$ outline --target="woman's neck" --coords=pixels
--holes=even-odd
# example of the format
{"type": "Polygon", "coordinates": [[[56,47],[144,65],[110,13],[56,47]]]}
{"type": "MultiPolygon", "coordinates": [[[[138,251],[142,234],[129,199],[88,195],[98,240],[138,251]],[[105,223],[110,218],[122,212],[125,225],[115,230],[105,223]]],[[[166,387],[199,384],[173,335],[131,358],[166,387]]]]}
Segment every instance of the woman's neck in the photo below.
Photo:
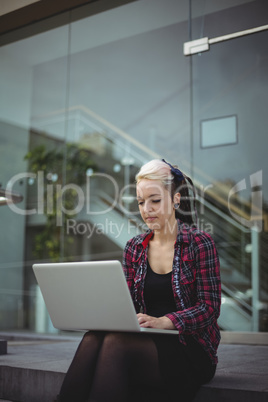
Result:
{"type": "Polygon", "coordinates": [[[154,232],[153,241],[157,242],[161,242],[161,244],[171,242],[175,242],[177,238],[178,229],[177,220],[175,220],[172,223],[168,222],[163,229],[159,230],[154,230],[154,232]]]}

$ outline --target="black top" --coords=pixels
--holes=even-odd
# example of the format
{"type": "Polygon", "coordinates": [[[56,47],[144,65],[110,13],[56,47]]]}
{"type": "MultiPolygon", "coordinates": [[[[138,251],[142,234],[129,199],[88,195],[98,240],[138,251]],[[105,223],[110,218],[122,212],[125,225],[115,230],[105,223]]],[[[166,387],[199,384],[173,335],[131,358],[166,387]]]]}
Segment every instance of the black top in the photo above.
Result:
{"type": "Polygon", "coordinates": [[[147,272],[145,280],[144,289],[144,299],[146,307],[146,313],[151,316],[158,317],[162,316],[168,313],[176,311],[176,307],[173,294],[171,280],[172,276],[172,272],[165,274],[160,274],[156,273],[152,270],[148,260],[147,267],[147,272]]]}

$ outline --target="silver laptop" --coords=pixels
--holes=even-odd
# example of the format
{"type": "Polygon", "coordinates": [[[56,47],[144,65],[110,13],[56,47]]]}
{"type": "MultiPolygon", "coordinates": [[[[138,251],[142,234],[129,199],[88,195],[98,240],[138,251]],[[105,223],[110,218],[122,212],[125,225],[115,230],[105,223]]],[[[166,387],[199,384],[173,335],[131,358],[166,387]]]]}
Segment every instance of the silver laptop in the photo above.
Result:
{"type": "Polygon", "coordinates": [[[54,327],[61,330],[76,330],[80,331],[97,330],[113,331],[148,332],[172,334],[177,334],[178,330],[164,330],[149,328],[140,328],[134,307],[126,281],[121,263],[113,260],[113,261],[76,262],[68,263],[52,263],[34,264],[33,269],[40,288],[49,314],[54,327]]]}

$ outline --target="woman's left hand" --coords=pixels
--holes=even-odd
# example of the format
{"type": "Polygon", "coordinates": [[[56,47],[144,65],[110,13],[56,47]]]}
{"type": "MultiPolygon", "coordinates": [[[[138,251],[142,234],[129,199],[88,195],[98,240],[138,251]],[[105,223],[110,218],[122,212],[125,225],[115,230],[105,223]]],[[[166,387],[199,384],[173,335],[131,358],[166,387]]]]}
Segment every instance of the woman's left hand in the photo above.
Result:
{"type": "Polygon", "coordinates": [[[166,316],[158,317],[160,318],[150,316],[146,314],[140,313],[137,314],[138,321],[140,326],[146,328],[168,329],[176,329],[174,325],[171,320],[167,317],[166,316]]]}

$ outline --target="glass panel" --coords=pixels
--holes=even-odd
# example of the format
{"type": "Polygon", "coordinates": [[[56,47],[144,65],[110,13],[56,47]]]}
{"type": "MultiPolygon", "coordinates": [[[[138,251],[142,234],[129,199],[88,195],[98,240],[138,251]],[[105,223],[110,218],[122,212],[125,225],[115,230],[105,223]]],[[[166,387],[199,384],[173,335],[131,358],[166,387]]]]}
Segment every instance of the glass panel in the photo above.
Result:
{"type": "MultiPolygon", "coordinates": [[[[222,328],[230,330],[267,331],[268,282],[267,255],[264,244],[267,240],[268,165],[266,156],[267,142],[266,128],[268,123],[266,110],[267,100],[267,64],[266,47],[268,31],[212,45],[209,51],[192,56],[193,114],[193,155],[195,181],[200,184],[201,219],[209,223],[219,249],[223,287],[222,311],[220,321],[222,328]],[[209,131],[209,141],[215,145],[221,138],[222,142],[211,148],[202,146],[202,122],[216,122],[213,127],[216,132],[209,131]],[[237,116],[237,140],[224,145],[225,138],[231,137],[234,129],[223,124],[229,116],[237,116]]],[[[267,2],[259,1],[249,2],[241,1],[233,2],[233,7],[218,9],[210,2],[192,1],[192,38],[197,39],[204,36],[211,38],[264,24],[264,15],[268,12],[267,2]]]]}
{"type": "Polygon", "coordinates": [[[5,329],[23,328],[41,332],[54,332],[32,272],[32,262],[49,261],[122,258],[122,250],[127,240],[144,229],[137,215],[133,183],[138,167],[146,160],[159,156],[178,163],[187,172],[190,168],[190,113],[189,60],[183,57],[183,44],[188,38],[188,0],[141,0],[92,16],[91,4],[70,12],[71,22],[53,30],[47,26],[43,33],[44,22],[33,25],[40,33],[19,41],[1,47],[1,93],[7,94],[1,105],[1,182],[4,189],[9,185],[24,197],[23,202],[12,206],[0,206],[6,232],[1,231],[1,265],[0,276],[1,326],[5,329]]]}
{"type": "Polygon", "coordinates": [[[61,142],[49,132],[45,134],[37,131],[33,124],[33,117],[49,112],[44,107],[44,103],[49,106],[51,112],[56,108],[64,109],[66,103],[67,85],[67,65],[60,62],[68,53],[68,25],[0,47],[0,85],[1,99],[0,112],[1,176],[0,181],[3,190],[8,189],[23,196],[23,201],[17,204],[2,205],[0,211],[1,216],[0,251],[1,258],[0,267],[0,317],[0,329],[18,329],[27,328],[38,331],[47,330],[50,325],[37,285],[32,273],[32,265],[35,261],[51,258],[51,252],[58,252],[59,246],[49,230],[49,221],[44,211],[47,207],[43,192],[40,192],[42,184],[44,188],[55,179],[56,175],[60,176],[64,170],[64,164],[55,157],[49,159],[49,150],[52,156],[55,150],[63,155],[65,132],[61,131],[61,142]],[[38,99],[37,89],[38,85],[36,71],[55,58],[59,61],[53,70],[42,68],[42,73],[37,77],[43,90],[42,97],[38,99]],[[51,244],[58,250],[51,251],[51,244]],[[53,177],[49,177],[48,173],[53,173],[53,177]]]}
{"type": "MultiPolygon", "coordinates": [[[[184,1],[179,5],[176,0],[160,1],[145,0],[133,3],[91,16],[85,18],[87,7],[84,8],[83,19],[77,21],[77,11],[72,12],[74,21],[71,25],[71,43],[69,56],[60,59],[60,63],[69,65],[70,87],[65,109],[61,109],[56,105],[51,111],[51,102],[43,94],[53,89],[53,84],[41,79],[53,70],[55,79],[60,72],[59,60],[53,59],[36,67],[35,84],[36,96],[34,126],[39,131],[48,132],[59,139],[65,124],[67,145],[80,150],[80,157],[84,153],[89,164],[84,171],[88,173],[79,184],[66,170],[66,183],[75,182],[81,188],[79,213],[70,216],[62,223],[65,228],[64,245],[71,237],[73,245],[65,248],[64,256],[70,259],[122,258],[122,249],[129,238],[140,232],[142,223],[138,217],[133,182],[138,168],[144,161],[157,157],[161,157],[180,162],[185,169],[189,169],[190,142],[189,129],[189,84],[188,71],[189,61],[182,55],[183,41],[187,39],[188,1],[184,1]],[[38,108],[43,110],[41,117],[38,108]]],[[[66,160],[71,163],[69,155],[66,160]]]]}
{"type": "Polygon", "coordinates": [[[223,298],[222,327],[228,329],[252,329],[267,330],[267,293],[268,281],[265,245],[267,241],[267,197],[265,153],[266,100],[267,60],[263,50],[267,32],[211,46],[210,51],[193,57],[183,56],[183,43],[189,40],[189,25],[192,38],[212,37],[264,24],[264,1],[232,1],[228,2],[175,0],[141,0],[94,15],[90,5],[76,9],[56,25],[56,19],[41,22],[32,26],[40,32],[24,39],[0,47],[0,89],[2,94],[0,107],[1,185],[24,197],[22,202],[0,208],[2,228],[0,246],[1,255],[0,270],[0,329],[27,329],[40,332],[54,332],[32,272],[32,263],[38,261],[80,260],[121,258],[126,240],[144,229],[138,217],[132,182],[138,168],[145,160],[160,157],[179,164],[181,169],[193,176],[199,192],[199,227],[212,233],[218,245],[222,264],[223,298]],[[218,137],[213,147],[201,147],[201,122],[220,122],[235,116],[237,130],[218,137]],[[260,289],[256,278],[255,269],[260,271],[260,289]],[[231,321],[230,308],[239,313],[231,321]],[[251,232],[252,221],[256,224],[259,232],[251,232]],[[190,4],[192,19],[188,21],[190,4]]]}

